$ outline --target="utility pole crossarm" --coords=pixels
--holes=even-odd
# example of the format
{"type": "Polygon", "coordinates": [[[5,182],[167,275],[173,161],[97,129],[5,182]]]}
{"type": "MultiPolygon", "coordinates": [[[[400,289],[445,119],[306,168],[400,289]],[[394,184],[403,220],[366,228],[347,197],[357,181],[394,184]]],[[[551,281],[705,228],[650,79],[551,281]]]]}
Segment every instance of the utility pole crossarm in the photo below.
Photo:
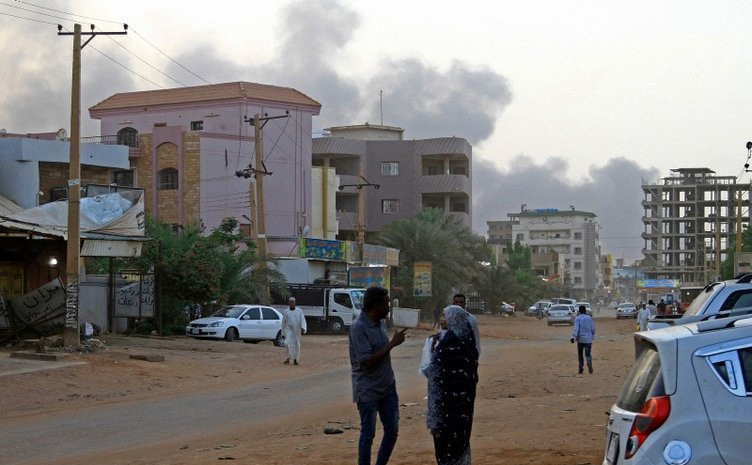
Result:
{"type": "MultiPolygon", "coordinates": [[[[78,32],[79,36],[91,36],[80,47],[81,51],[95,36],[100,35],[127,35],[128,24],[123,24],[123,31],[100,31],[98,32],[94,31],[95,27],[92,23],[90,26],[92,32],[78,32]]],[[[76,34],[76,32],[62,32],[63,26],[58,23],[58,36],[72,36],[76,34]]]]}

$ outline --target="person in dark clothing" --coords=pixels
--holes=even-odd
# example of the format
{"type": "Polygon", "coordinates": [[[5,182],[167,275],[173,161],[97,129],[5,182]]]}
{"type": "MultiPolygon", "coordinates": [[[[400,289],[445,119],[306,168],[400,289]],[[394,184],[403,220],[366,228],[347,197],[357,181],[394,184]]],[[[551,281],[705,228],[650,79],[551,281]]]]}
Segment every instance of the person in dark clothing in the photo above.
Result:
{"type": "Polygon", "coordinates": [[[471,461],[470,440],[473,418],[473,408],[477,384],[478,353],[475,344],[473,331],[467,319],[467,313],[460,307],[452,305],[444,309],[442,323],[446,330],[440,337],[433,350],[430,364],[425,371],[428,379],[428,396],[427,425],[434,439],[435,454],[438,465],[469,465],[471,461]]]}
{"type": "Polygon", "coordinates": [[[657,306],[657,311],[659,315],[666,315],[667,313],[667,308],[666,304],[662,298],[657,306]]]}
{"type": "Polygon", "coordinates": [[[440,320],[442,312],[442,308],[440,304],[440,303],[437,302],[433,314],[433,323],[432,328],[440,328],[440,320]]]}

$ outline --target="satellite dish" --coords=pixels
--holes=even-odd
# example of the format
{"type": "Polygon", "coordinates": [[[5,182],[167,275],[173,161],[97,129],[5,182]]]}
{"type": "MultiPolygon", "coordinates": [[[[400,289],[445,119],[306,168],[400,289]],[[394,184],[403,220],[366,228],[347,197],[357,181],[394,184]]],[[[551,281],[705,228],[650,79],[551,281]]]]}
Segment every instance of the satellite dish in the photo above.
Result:
{"type": "Polygon", "coordinates": [[[304,237],[308,237],[308,236],[310,233],[310,229],[309,225],[305,225],[302,230],[301,235],[304,237]]]}
{"type": "Polygon", "coordinates": [[[4,128],[0,128],[0,134],[6,134],[7,132],[8,131],[4,128]]]}
{"type": "Polygon", "coordinates": [[[66,130],[63,128],[62,128],[57,131],[55,139],[59,141],[63,141],[68,139],[68,135],[66,130]]]}

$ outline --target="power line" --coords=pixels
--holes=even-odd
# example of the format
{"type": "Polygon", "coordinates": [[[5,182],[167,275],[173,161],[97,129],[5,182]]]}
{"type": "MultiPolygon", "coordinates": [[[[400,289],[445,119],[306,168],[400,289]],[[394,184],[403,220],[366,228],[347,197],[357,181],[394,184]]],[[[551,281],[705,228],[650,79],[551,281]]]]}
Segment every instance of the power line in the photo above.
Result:
{"type": "Polygon", "coordinates": [[[25,20],[35,22],[52,25],[57,25],[57,23],[41,20],[23,17],[7,13],[1,12],[0,11],[0,15],[8,16],[11,17],[25,20]]]}
{"type": "MultiPolygon", "coordinates": [[[[13,0],[15,1],[36,8],[63,14],[75,17],[115,24],[124,24],[124,22],[115,21],[82,15],[62,10],[51,8],[21,0],[13,0]]],[[[210,82],[195,73],[168,55],[149,41],[135,30],[131,29],[132,32],[138,36],[148,44],[162,54],[186,71],[208,84],[212,84],[210,82]]],[[[67,21],[75,22],[75,20],[69,18],[65,18],[29,9],[0,2],[0,4],[13,8],[19,9],[33,13],[67,21]]],[[[138,58],[145,63],[166,76],[172,80],[185,87],[186,85],[167,75],[143,60],[134,54],[138,58]]],[[[20,18],[24,20],[29,18],[20,18]]],[[[133,53],[126,49],[129,53],[133,53]]]]}
{"type": "MultiPolygon", "coordinates": [[[[85,16],[72,13],[43,6],[35,4],[21,0],[13,0],[19,3],[31,6],[37,8],[55,12],[69,15],[86,19],[100,21],[115,24],[124,24],[121,22],[107,20],[94,17],[85,16]]],[[[42,12],[38,14],[43,14],[42,12]]]]}
{"type": "Polygon", "coordinates": [[[26,8],[1,2],[0,1],[0,5],[2,5],[8,7],[17,9],[35,14],[41,15],[49,17],[66,21],[73,21],[70,19],[44,13],[26,8]]]}
{"type": "Polygon", "coordinates": [[[174,78],[159,69],[145,60],[140,57],[120,43],[111,37],[107,36],[108,40],[109,39],[127,52],[142,62],[156,71],[180,85],[186,88],[186,85],[174,78]]]}
{"type": "Polygon", "coordinates": [[[202,77],[192,71],[186,67],[157,47],[135,30],[131,29],[132,32],[153,48],[172,61],[183,69],[196,77],[207,84],[212,84],[202,77]]]}
{"type": "Polygon", "coordinates": [[[119,66],[130,72],[135,75],[147,81],[160,89],[164,89],[164,87],[158,84],[150,79],[139,73],[131,69],[114,59],[104,53],[92,45],[90,43],[89,46],[91,48],[106,58],[110,60],[119,66]]]}

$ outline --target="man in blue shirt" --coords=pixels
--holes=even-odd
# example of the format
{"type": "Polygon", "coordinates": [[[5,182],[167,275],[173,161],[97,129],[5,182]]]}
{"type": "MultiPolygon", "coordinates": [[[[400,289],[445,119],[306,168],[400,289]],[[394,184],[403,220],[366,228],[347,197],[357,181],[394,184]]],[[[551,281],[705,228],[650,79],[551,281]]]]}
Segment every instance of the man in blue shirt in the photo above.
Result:
{"type": "Polygon", "coordinates": [[[395,333],[391,340],[388,337],[385,319],[389,312],[389,295],[386,289],[379,287],[371,287],[366,290],[363,301],[363,310],[351,326],[349,334],[349,350],[352,374],[353,400],[357,405],[361,421],[361,428],[358,449],[358,465],[370,465],[372,444],[374,439],[377,413],[383,425],[384,433],[377,457],[376,465],[386,465],[395,446],[398,434],[399,412],[399,405],[394,374],[391,364],[390,351],[405,341],[405,329],[395,333]]]}
{"type": "Polygon", "coordinates": [[[586,312],[586,307],[582,304],[579,308],[579,314],[575,319],[573,333],[570,342],[573,343],[577,340],[577,348],[579,368],[578,374],[583,374],[583,350],[586,360],[589,373],[593,373],[591,350],[592,343],[595,335],[595,325],[593,320],[586,312]]]}

